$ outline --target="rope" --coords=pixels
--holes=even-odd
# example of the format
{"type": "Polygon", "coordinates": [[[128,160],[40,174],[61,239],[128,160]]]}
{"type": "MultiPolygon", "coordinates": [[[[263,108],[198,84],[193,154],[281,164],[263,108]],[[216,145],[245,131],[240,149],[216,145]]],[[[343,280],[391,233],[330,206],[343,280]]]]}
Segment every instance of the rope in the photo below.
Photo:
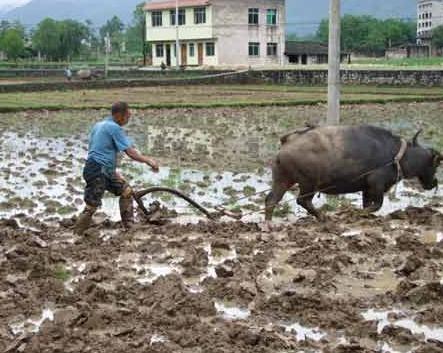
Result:
{"type": "MultiPolygon", "coordinates": [[[[322,193],[336,188],[338,186],[332,185],[334,186],[328,186],[328,187],[311,192],[299,195],[296,198],[295,196],[290,200],[285,201],[285,204],[287,204],[291,201],[293,201],[300,198],[304,198],[310,196],[312,196],[318,193],[322,193]]],[[[397,164],[396,158],[394,161],[386,163],[386,164],[380,167],[375,168],[369,171],[364,173],[353,179],[350,181],[352,182],[356,181],[366,176],[371,174],[380,169],[397,164]]],[[[263,207],[258,210],[245,213],[242,214],[242,218],[246,216],[258,213],[260,213],[266,210],[266,207],[263,207]]],[[[400,178],[397,177],[397,184],[401,179],[401,172],[397,174],[400,175],[400,178]]],[[[397,162],[399,166],[399,162],[402,158],[397,162]]],[[[403,151],[403,155],[402,157],[404,156],[404,152],[403,151]]],[[[400,172],[401,170],[401,165],[400,167],[400,172]]]]}

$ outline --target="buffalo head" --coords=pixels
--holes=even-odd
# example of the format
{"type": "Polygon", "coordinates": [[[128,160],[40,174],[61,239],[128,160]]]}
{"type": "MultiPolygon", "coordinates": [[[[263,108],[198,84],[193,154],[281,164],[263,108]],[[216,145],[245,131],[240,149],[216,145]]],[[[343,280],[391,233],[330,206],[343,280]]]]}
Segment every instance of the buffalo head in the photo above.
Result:
{"type": "Polygon", "coordinates": [[[421,146],[418,141],[418,138],[422,131],[423,130],[419,130],[412,139],[411,144],[413,148],[417,151],[416,156],[411,162],[413,167],[417,169],[417,175],[419,180],[421,184],[425,190],[430,190],[436,188],[438,185],[438,181],[436,177],[437,169],[441,164],[443,160],[442,154],[431,148],[426,148],[421,146]]]}

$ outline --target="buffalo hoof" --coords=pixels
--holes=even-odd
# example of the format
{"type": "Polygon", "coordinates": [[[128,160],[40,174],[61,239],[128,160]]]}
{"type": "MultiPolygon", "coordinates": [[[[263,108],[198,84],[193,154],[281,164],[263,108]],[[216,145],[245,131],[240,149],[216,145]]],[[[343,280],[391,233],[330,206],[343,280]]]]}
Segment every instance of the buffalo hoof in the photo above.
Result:
{"type": "Polygon", "coordinates": [[[273,222],[271,221],[266,221],[264,222],[259,224],[259,228],[261,232],[266,233],[270,233],[274,231],[278,230],[279,227],[273,222]]]}

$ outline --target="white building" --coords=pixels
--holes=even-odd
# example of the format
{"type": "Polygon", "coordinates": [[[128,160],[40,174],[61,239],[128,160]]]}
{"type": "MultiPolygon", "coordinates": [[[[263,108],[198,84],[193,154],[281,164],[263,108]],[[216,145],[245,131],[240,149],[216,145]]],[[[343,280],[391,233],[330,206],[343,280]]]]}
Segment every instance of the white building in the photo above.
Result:
{"type": "MultiPolygon", "coordinates": [[[[178,36],[180,41],[179,56],[179,63],[184,66],[237,66],[282,65],[284,60],[285,28],[285,0],[179,0],[179,17],[178,36]]],[[[176,0],[158,0],[147,3],[145,7],[146,15],[146,39],[152,46],[153,66],[159,66],[163,63],[168,66],[176,66],[176,45],[177,29],[175,25],[175,16],[176,0]]]]}
{"type": "Polygon", "coordinates": [[[432,30],[441,25],[443,25],[443,0],[418,0],[417,7],[417,36],[418,44],[428,44],[432,36],[432,30]]]}

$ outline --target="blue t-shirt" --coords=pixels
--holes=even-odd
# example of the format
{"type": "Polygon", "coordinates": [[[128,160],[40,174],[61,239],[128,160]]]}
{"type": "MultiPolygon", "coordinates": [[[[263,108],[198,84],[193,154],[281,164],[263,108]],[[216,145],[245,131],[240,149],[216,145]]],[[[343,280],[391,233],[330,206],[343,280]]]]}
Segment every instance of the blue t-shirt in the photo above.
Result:
{"type": "Polygon", "coordinates": [[[131,141],[127,136],[122,128],[114,121],[113,117],[109,117],[104,120],[96,124],[93,128],[90,135],[88,158],[103,166],[106,174],[111,176],[115,173],[117,162],[117,154],[133,146],[131,141]]]}

